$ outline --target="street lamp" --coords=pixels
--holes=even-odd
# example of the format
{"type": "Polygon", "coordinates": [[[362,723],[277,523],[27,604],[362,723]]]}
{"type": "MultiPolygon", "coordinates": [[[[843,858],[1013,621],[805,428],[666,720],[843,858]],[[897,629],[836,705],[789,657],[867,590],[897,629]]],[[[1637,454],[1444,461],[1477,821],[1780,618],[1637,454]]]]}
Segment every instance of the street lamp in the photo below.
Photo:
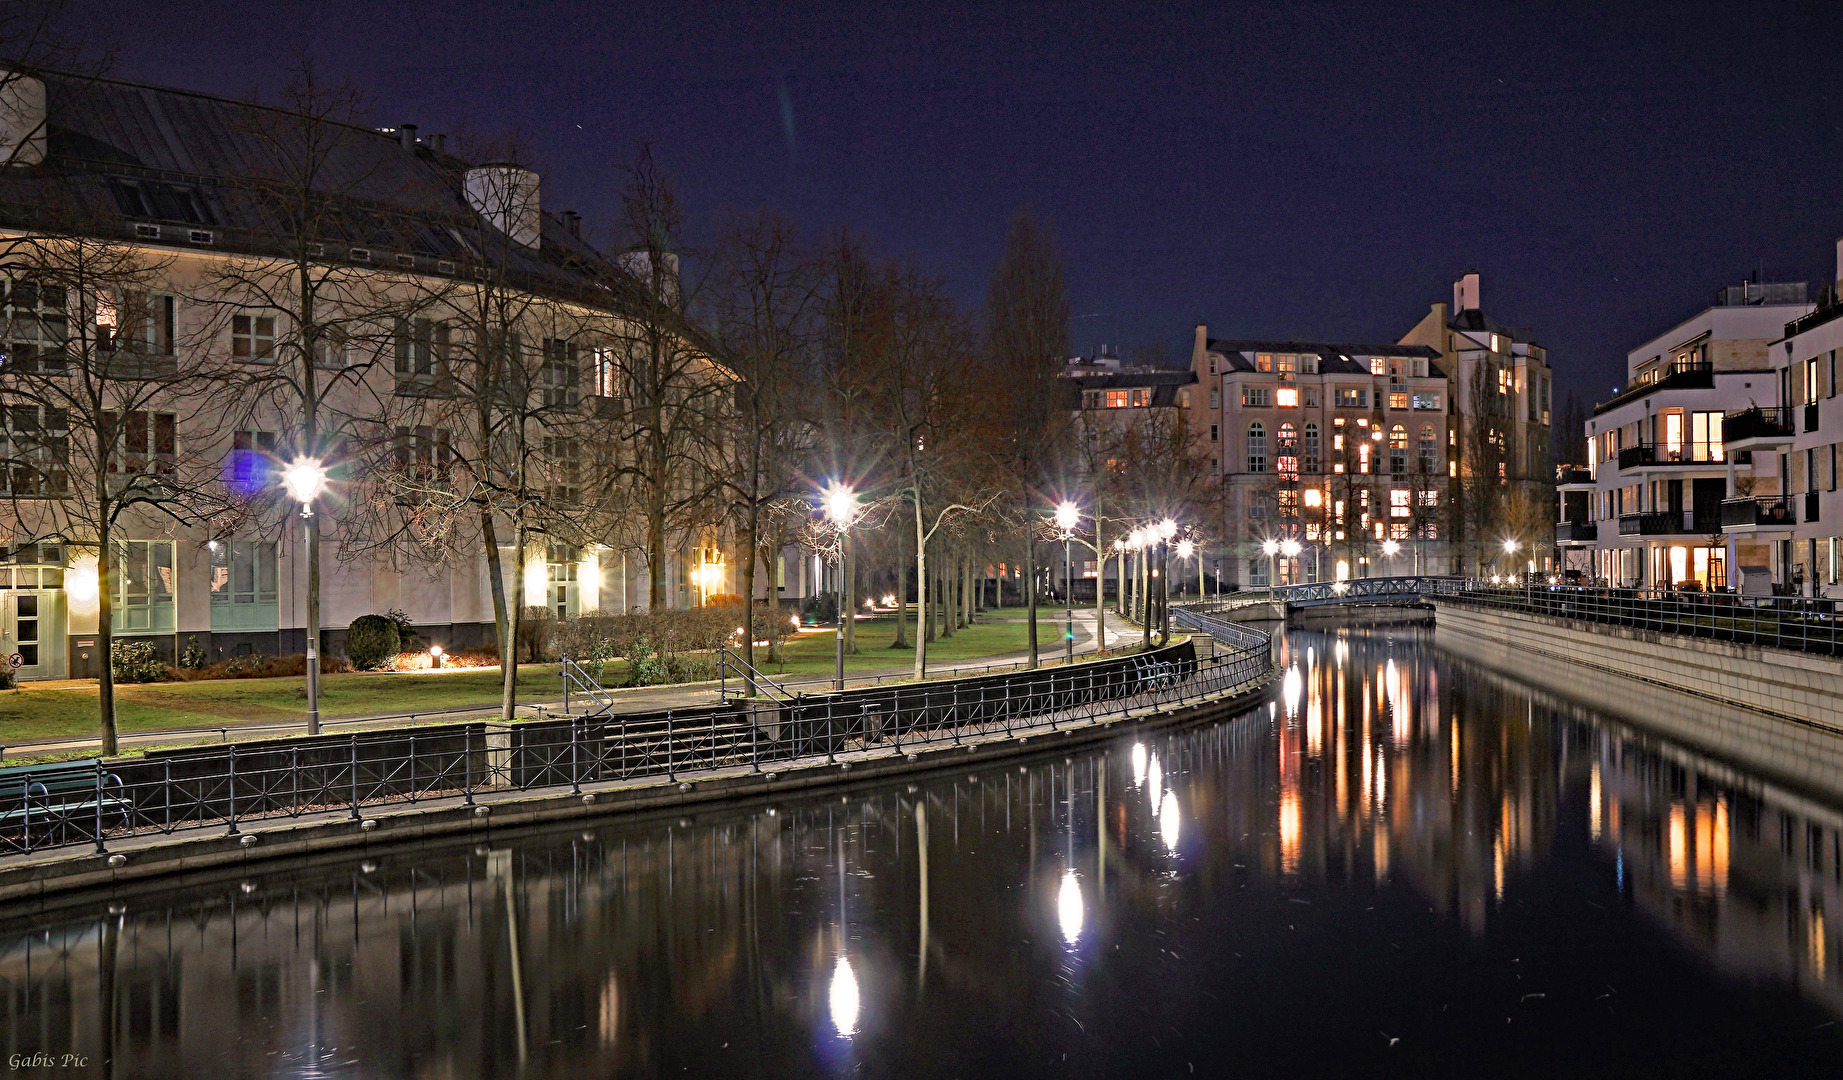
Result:
{"type": "Polygon", "coordinates": [[[856,515],[858,507],[856,493],[850,486],[834,482],[822,494],[822,505],[826,518],[840,533],[837,565],[839,572],[837,610],[838,615],[835,645],[835,690],[844,690],[844,648],[845,620],[852,616],[846,605],[843,575],[845,571],[848,530],[856,515]]]}
{"type": "Polygon", "coordinates": [[[1384,557],[1391,560],[1399,553],[1401,546],[1399,542],[1393,539],[1389,539],[1384,541],[1381,546],[1381,550],[1384,557]]]}
{"type": "Polygon", "coordinates": [[[1276,575],[1275,558],[1279,554],[1280,546],[1278,540],[1268,539],[1262,543],[1261,550],[1269,558],[1269,595],[1270,603],[1273,596],[1274,584],[1276,575]]]}
{"type": "Polygon", "coordinates": [[[1065,544],[1065,598],[1066,614],[1065,637],[1065,662],[1072,665],[1073,659],[1072,578],[1071,551],[1070,544],[1074,530],[1079,521],[1079,509],[1073,501],[1064,500],[1056,507],[1055,520],[1065,544]]]}
{"type": "MultiPolygon", "coordinates": [[[[1182,561],[1190,559],[1196,552],[1196,548],[1191,540],[1187,539],[1178,542],[1177,549],[1181,566],[1182,561]]],[[[1199,574],[1199,602],[1203,600],[1202,590],[1203,591],[1201,571],[1199,558],[1197,563],[1199,574]]]]}
{"type": "Polygon", "coordinates": [[[300,503],[306,538],[306,556],[308,564],[305,659],[308,721],[307,732],[310,736],[321,734],[318,700],[320,667],[318,653],[320,630],[319,592],[320,576],[317,521],[313,513],[313,502],[325,489],[327,478],[326,468],[317,458],[302,458],[294,461],[283,471],[282,482],[289,496],[300,503]]]}

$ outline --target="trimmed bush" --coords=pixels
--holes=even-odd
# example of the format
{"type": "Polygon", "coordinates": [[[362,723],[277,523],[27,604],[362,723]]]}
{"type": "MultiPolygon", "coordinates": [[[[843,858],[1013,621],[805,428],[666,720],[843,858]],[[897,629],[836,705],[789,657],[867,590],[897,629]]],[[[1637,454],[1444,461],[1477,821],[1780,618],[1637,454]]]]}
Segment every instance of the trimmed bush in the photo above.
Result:
{"type": "Polygon", "coordinates": [[[346,655],[359,670],[375,670],[388,664],[401,650],[401,637],[397,622],[388,616],[369,614],[355,619],[348,629],[345,646],[346,655]]]}
{"type": "Polygon", "coordinates": [[[166,667],[157,658],[153,644],[147,640],[132,640],[114,641],[111,651],[111,664],[113,679],[116,683],[146,683],[160,681],[165,678],[166,667]]]}

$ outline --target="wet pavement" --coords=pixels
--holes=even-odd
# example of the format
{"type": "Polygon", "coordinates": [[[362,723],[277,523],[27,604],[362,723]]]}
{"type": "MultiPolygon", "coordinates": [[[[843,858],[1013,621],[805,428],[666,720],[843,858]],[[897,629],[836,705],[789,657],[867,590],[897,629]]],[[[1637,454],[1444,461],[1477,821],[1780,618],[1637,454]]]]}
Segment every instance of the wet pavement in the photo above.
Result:
{"type": "Polygon", "coordinates": [[[0,912],[0,1047],[6,1056],[45,1054],[57,1076],[187,1077],[1050,1076],[1794,1076],[1835,1074],[1843,1064],[1842,811],[1619,721],[1437,653],[1419,628],[1355,634],[1291,634],[1271,704],[1232,721],[1125,736],[1103,748],[791,801],[348,858],[96,899],[52,918],[0,912]]]}

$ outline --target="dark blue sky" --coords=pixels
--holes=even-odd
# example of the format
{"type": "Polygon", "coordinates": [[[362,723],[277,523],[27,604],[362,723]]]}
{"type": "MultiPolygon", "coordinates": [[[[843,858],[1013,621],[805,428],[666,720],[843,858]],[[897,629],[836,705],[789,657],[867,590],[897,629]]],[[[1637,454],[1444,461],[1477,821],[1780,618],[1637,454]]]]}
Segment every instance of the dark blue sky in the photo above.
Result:
{"type": "Polygon", "coordinates": [[[1182,353],[1197,320],[1221,336],[1396,340],[1466,267],[1482,271],[1485,308],[1502,321],[1534,328],[1567,388],[1600,398],[1621,378],[1624,351],[1706,304],[1716,288],[1762,270],[1767,279],[1830,280],[1843,213],[1843,15],[1839,4],[1409,5],[1350,3],[1227,5],[1079,4],[569,4],[315,0],[246,2],[76,0],[72,26],[121,47],[119,76],[233,95],[275,92],[294,50],[309,46],[328,72],[368,87],[376,123],[524,135],[543,171],[546,205],[581,210],[592,227],[612,220],[617,165],[649,138],[699,223],[729,208],[780,207],[814,233],[846,222],[944,276],[968,303],[980,302],[1009,212],[1026,202],[1054,220],[1068,259],[1077,344],[1163,342],[1182,353]]]}

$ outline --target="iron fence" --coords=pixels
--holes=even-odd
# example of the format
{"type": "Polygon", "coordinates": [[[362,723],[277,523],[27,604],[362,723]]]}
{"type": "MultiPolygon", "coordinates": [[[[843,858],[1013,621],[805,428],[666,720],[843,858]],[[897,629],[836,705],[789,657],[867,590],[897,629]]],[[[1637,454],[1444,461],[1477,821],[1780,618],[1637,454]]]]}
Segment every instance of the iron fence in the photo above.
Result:
{"type": "Polygon", "coordinates": [[[1835,656],[1843,653],[1843,628],[1839,627],[1837,600],[1790,597],[1762,597],[1677,590],[1614,589],[1548,585],[1498,586],[1474,583],[1446,595],[1449,600],[1463,604],[1631,627],[1643,630],[1835,656]]]}
{"type": "Polygon", "coordinates": [[[362,822],[367,808],[442,800],[468,804],[497,794],[656,778],[674,779],[727,770],[763,772],[848,755],[905,754],[917,747],[1030,735],[1107,722],[1252,688],[1272,674],[1267,635],[1222,623],[1220,637],[1228,648],[1201,661],[1188,640],[1139,656],[975,678],[775,698],[639,715],[614,713],[612,696],[571,661],[563,661],[564,681],[581,712],[510,725],[477,720],[434,729],[356,733],[151,752],[144,757],[0,769],[0,855],[85,844],[102,853],[113,839],[215,827],[234,835],[251,822],[311,817],[362,822]]]}

